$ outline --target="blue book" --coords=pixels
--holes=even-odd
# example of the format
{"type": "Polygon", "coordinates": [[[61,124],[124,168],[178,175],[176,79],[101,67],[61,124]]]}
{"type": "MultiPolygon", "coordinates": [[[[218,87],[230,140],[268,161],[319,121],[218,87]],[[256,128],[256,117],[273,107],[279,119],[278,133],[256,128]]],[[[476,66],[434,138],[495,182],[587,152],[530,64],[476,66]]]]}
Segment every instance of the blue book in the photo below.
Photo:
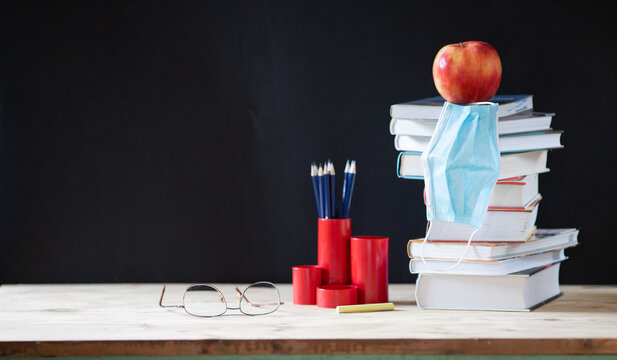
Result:
{"type": "MultiPolygon", "coordinates": [[[[391,105],[390,114],[392,118],[413,119],[438,119],[445,100],[440,96],[428,98],[391,105]]],[[[497,116],[501,117],[513,115],[524,111],[533,109],[533,95],[497,95],[488,101],[498,103],[499,105],[497,116]]]]}

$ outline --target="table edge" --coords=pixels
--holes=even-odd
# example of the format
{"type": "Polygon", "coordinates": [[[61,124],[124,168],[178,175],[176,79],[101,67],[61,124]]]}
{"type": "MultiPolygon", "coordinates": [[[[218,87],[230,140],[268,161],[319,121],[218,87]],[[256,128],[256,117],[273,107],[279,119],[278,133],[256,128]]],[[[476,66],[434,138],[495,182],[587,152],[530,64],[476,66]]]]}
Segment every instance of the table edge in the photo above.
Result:
{"type": "Polygon", "coordinates": [[[276,339],[272,340],[258,339],[234,340],[218,339],[196,340],[144,340],[30,341],[0,342],[0,356],[125,356],[216,355],[305,354],[481,354],[544,355],[617,354],[617,338],[546,338],[542,339],[530,338],[463,338],[461,339],[276,339]]]}

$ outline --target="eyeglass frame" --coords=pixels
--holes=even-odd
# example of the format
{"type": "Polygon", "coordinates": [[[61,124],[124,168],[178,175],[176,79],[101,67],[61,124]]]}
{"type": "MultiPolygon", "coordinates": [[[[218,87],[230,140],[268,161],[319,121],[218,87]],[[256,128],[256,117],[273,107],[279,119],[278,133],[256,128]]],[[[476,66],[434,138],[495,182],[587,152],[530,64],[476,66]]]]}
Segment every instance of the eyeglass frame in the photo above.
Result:
{"type": "Polygon", "coordinates": [[[235,289],[237,293],[238,307],[230,307],[222,291],[212,284],[206,283],[197,283],[189,285],[184,291],[182,300],[182,304],[175,304],[163,305],[163,299],[166,289],[166,285],[163,285],[163,287],[159,301],[159,306],[162,308],[181,308],[188,314],[192,316],[210,318],[224,315],[229,310],[239,310],[243,315],[253,316],[266,315],[275,312],[284,302],[281,301],[280,296],[280,292],[277,286],[273,283],[266,281],[259,281],[248,285],[242,292],[236,285],[235,289]],[[189,312],[185,306],[185,297],[190,288],[197,286],[207,286],[212,288],[218,292],[222,300],[225,304],[225,310],[219,314],[215,315],[200,315],[189,312]],[[259,284],[264,284],[271,285],[276,291],[278,299],[278,305],[272,310],[268,312],[256,314],[251,314],[247,313],[242,310],[241,302],[243,298],[250,306],[261,307],[258,305],[252,304],[249,299],[245,296],[245,292],[250,288],[259,284]]]}

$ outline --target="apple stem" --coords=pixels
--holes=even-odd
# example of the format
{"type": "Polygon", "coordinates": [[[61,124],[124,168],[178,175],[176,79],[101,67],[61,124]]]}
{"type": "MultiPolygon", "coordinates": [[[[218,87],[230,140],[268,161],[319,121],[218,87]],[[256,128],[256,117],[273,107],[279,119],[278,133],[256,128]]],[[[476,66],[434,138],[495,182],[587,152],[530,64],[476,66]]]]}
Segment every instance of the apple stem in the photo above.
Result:
{"type": "Polygon", "coordinates": [[[462,46],[463,48],[463,46],[462,42],[459,42],[461,48],[462,46]]]}

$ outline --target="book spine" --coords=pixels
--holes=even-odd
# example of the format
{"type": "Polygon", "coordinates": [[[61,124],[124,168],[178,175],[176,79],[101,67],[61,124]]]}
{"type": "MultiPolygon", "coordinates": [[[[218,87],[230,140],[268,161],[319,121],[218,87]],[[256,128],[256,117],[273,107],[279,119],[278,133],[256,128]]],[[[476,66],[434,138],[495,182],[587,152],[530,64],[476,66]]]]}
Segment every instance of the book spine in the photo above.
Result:
{"type": "Polygon", "coordinates": [[[413,176],[402,174],[400,170],[401,160],[403,156],[408,155],[420,155],[420,153],[414,152],[400,152],[397,158],[396,170],[396,174],[398,178],[416,180],[424,180],[423,176],[413,176]]]}
{"type": "Polygon", "coordinates": [[[407,254],[410,259],[412,256],[411,251],[411,247],[413,243],[412,239],[411,241],[410,239],[407,244],[407,254]]]}

